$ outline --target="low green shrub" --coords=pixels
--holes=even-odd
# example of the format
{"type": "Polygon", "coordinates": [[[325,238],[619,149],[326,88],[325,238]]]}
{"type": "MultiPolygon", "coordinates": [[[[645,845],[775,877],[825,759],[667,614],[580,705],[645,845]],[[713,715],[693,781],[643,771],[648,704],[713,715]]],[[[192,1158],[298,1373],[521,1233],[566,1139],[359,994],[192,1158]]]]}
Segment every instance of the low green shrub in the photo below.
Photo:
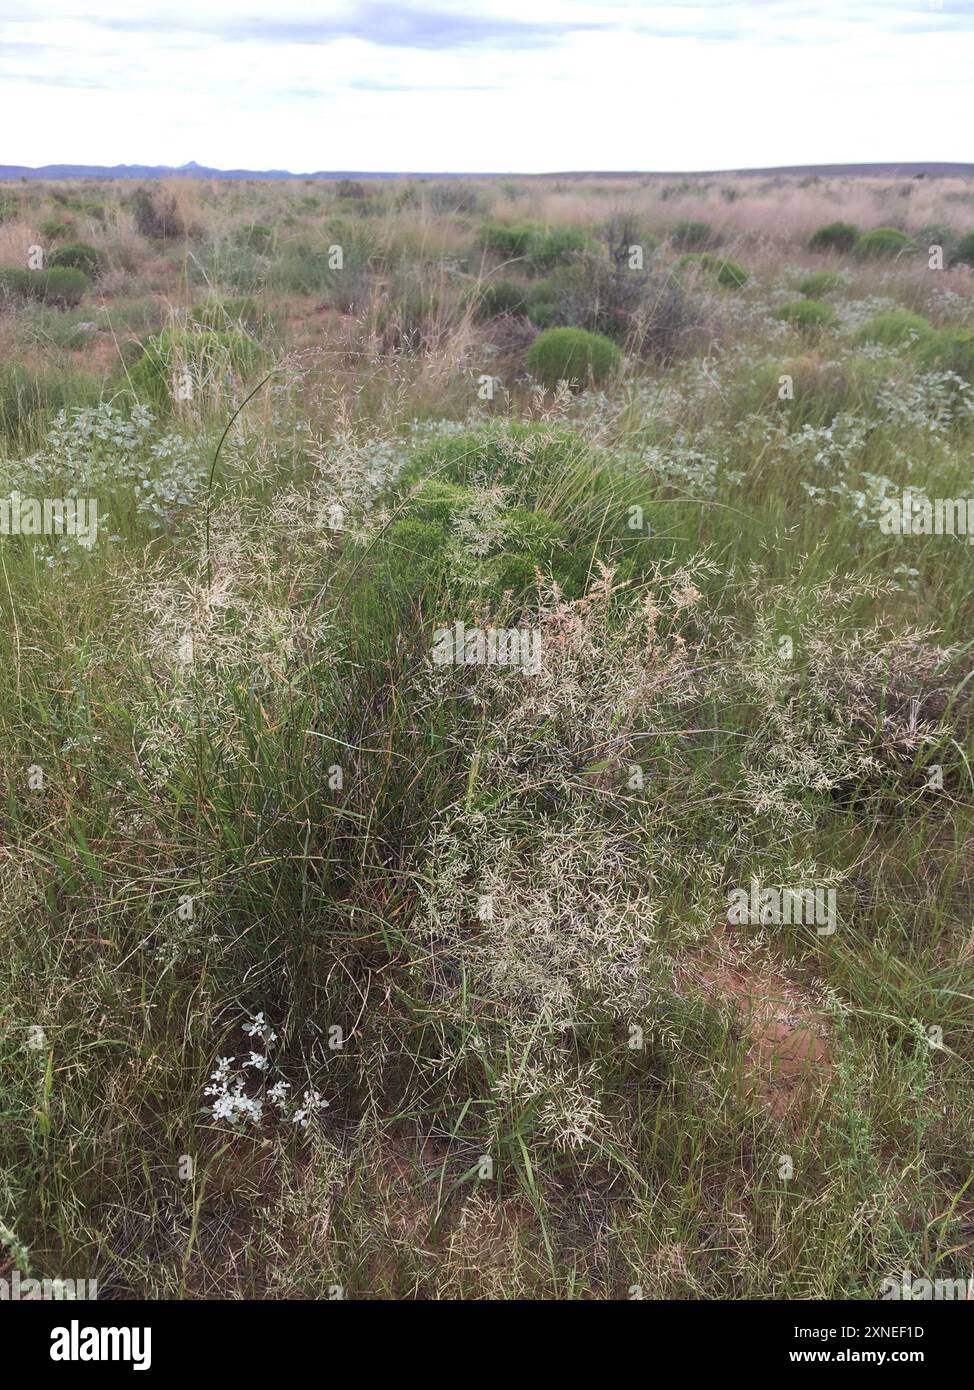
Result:
{"type": "Polygon", "coordinates": [[[974,329],[949,329],[928,336],[917,345],[917,353],[921,364],[927,367],[950,371],[970,381],[974,381],[974,329]]]}
{"type": "Polygon", "coordinates": [[[528,244],[527,255],[529,270],[544,272],[556,266],[569,263],[581,252],[585,250],[588,243],[588,237],[582,228],[567,226],[554,226],[538,233],[528,244]]]}
{"type": "Polygon", "coordinates": [[[837,315],[830,305],[809,298],[790,302],[780,307],[775,316],[803,332],[812,333],[826,327],[832,326],[837,320],[837,315]]]}
{"type": "Polygon", "coordinates": [[[836,221],[816,229],[810,238],[809,247],[812,251],[845,253],[851,251],[860,238],[860,229],[853,224],[843,221],[836,221]]]}
{"type": "Polygon", "coordinates": [[[603,543],[607,532],[626,536],[626,557],[619,560],[619,574],[626,578],[649,570],[659,553],[635,540],[628,524],[633,504],[651,507],[656,488],[647,473],[640,482],[612,450],[600,450],[578,433],[559,424],[494,421],[487,426],[438,437],[414,453],[399,479],[406,497],[417,491],[421,499],[417,515],[410,500],[409,515],[456,535],[461,505],[475,522],[495,486],[502,489],[503,521],[492,516],[484,534],[492,539],[486,555],[501,562],[482,571],[492,583],[521,592],[533,588],[534,568],[555,576],[567,594],[585,590],[595,548],[603,543]]]}
{"type": "Polygon", "coordinates": [[[706,252],[702,258],[720,286],[729,289],[740,289],[747,283],[750,277],[748,272],[736,262],[728,258],[707,256],[706,252]]]}
{"type": "Polygon", "coordinates": [[[562,327],[542,331],[528,349],[525,360],[526,368],[545,385],[551,387],[564,380],[582,385],[599,384],[618,369],[623,359],[620,349],[612,340],[600,334],[576,328],[562,327]]]}
{"type": "Polygon", "coordinates": [[[484,226],[482,236],[483,244],[486,250],[506,261],[525,257],[544,229],[535,223],[528,223],[513,225],[489,223],[484,226]]]}
{"type": "Polygon", "coordinates": [[[39,230],[41,236],[50,241],[58,241],[66,239],[74,234],[74,223],[56,218],[47,218],[40,221],[39,230]]]}
{"type": "Polygon", "coordinates": [[[43,271],[34,271],[18,268],[0,268],[0,295],[9,299],[25,301],[37,301],[71,308],[79,303],[90,286],[90,280],[83,271],[67,267],[56,267],[43,271]]]}
{"type": "Polygon", "coordinates": [[[896,228],[880,227],[861,235],[855,246],[856,255],[863,259],[893,259],[915,248],[909,236],[896,228]]]}
{"type": "Polygon", "coordinates": [[[72,268],[83,272],[93,280],[104,270],[104,256],[99,250],[88,244],[79,242],[65,245],[58,248],[49,259],[49,264],[52,268],[61,267],[72,268]]]}
{"type": "Polygon", "coordinates": [[[483,489],[437,478],[426,480],[408,495],[401,517],[392,524],[372,553],[393,605],[409,605],[427,588],[436,588],[439,594],[463,591],[474,598],[487,590],[498,598],[507,593],[522,597],[533,589],[537,568],[572,588],[577,568],[565,547],[563,530],[544,514],[521,506],[504,506],[491,513],[490,540],[476,561],[458,556],[456,538],[462,525],[482,519],[485,500],[483,489]]]}
{"type": "Polygon", "coordinates": [[[923,317],[904,308],[898,308],[876,316],[861,329],[858,335],[859,342],[875,342],[887,345],[900,345],[914,340],[920,341],[930,337],[935,333],[932,325],[923,317]]]}
{"type": "Polygon", "coordinates": [[[844,287],[847,282],[843,276],[830,271],[821,270],[812,272],[805,276],[799,283],[798,288],[803,295],[809,298],[818,298],[823,295],[835,292],[844,287]]]}

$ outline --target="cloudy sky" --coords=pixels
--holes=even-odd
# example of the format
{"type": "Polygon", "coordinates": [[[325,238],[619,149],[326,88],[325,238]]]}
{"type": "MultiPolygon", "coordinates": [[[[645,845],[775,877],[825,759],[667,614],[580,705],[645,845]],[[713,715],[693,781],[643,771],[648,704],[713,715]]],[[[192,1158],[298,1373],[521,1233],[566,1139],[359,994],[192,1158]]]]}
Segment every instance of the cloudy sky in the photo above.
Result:
{"type": "Polygon", "coordinates": [[[600,0],[264,0],[0,0],[0,77],[4,97],[0,162],[33,165],[55,162],[180,164],[191,160],[218,167],[432,171],[683,170],[826,162],[973,159],[974,0],[665,0],[661,4],[609,3],[600,0]]]}

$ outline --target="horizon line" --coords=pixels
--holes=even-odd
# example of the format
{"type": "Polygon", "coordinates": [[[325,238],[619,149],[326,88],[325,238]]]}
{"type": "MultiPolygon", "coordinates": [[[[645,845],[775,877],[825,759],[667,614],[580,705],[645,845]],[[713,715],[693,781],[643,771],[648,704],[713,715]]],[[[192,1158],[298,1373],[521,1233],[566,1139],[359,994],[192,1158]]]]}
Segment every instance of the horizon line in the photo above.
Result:
{"type": "Polygon", "coordinates": [[[308,179],[485,178],[575,178],[688,177],[754,176],[784,174],[840,174],[861,171],[917,172],[940,171],[946,176],[953,172],[974,175],[974,162],[935,160],[862,160],[763,166],[744,166],[719,169],[563,169],[532,171],[492,170],[407,170],[321,169],[303,172],[280,168],[250,169],[237,166],[226,168],[190,161],[181,165],[129,163],[105,164],[58,161],[35,166],[10,163],[0,163],[0,179],[28,175],[55,177],[122,177],[131,169],[133,177],[145,177],[152,174],[191,178],[212,176],[308,179]],[[52,174],[52,170],[79,171],[75,173],[52,174]]]}

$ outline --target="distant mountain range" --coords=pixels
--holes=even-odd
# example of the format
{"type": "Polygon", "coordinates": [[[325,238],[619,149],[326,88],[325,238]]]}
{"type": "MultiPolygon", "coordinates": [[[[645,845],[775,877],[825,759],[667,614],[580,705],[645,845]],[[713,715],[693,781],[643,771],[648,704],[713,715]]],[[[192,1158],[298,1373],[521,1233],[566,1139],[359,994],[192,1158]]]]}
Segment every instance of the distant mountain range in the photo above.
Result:
{"type": "Polygon", "coordinates": [[[426,178],[476,177],[472,175],[441,173],[335,171],[323,170],[307,173],[295,173],[285,170],[225,170],[204,166],[193,161],[180,166],[118,165],[112,166],[55,164],[38,167],[0,165],[0,180],[26,179],[34,180],[81,179],[131,179],[148,180],[179,177],[220,180],[244,180],[347,179],[368,180],[411,177],[426,178]]]}
{"type": "MultiPolygon", "coordinates": [[[[493,177],[514,175],[452,172],[319,170],[309,173],[295,173],[285,170],[222,170],[190,162],[180,166],[52,164],[35,168],[15,165],[0,165],[0,180],[127,179],[148,180],[177,177],[219,180],[310,180],[420,178],[424,179],[493,177]]],[[[569,178],[618,178],[638,176],[667,177],[711,177],[736,175],[861,176],[866,175],[896,177],[974,177],[974,163],[906,162],[902,163],[871,163],[829,164],[705,171],[553,171],[551,176],[569,178]]]]}

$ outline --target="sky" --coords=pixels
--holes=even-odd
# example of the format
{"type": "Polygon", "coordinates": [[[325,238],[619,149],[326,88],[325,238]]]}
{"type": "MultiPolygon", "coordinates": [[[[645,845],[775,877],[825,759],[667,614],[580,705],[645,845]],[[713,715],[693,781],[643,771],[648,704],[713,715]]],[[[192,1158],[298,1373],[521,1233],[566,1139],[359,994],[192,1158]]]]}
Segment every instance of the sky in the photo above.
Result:
{"type": "Polygon", "coordinates": [[[583,170],[704,170],[798,164],[901,161],[974,161],[974,0],[665,0],[661,4],[605,3],[601,0],[352,0],[174,0],[0,0],[0,163],[200,164],[222,168],[387,171],[528,172],[583,170]]]}

